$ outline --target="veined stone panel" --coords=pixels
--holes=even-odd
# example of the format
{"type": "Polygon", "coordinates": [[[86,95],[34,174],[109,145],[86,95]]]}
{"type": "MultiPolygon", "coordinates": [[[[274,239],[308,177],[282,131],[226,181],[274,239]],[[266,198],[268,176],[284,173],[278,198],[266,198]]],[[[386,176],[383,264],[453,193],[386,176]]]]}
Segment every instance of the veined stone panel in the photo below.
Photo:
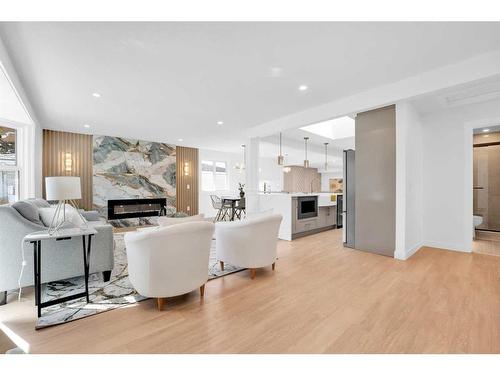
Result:
{"type": "MultiPolygon", "coordinates": [[[[107,217],[107,200],[114,199],[148,198],[161,197],[167,198],[167,211],[175,212],[176,208],[176,146],[163,143],[151,142],[107,136],[94,136],[93,143],[93,205],[103,217],[107,217]]],[[[144,219],[127,219],[114,224],[124,226],[151,223],[155,222],[154,218],[144,219]]]]}

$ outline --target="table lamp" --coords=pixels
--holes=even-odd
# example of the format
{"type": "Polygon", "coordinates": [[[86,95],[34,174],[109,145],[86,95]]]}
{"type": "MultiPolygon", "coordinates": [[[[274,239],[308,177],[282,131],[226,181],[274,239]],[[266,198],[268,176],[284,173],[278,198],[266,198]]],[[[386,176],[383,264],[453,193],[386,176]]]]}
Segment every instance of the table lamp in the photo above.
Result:
{"type": "Polygon", "coordinates": [[[80,177],[68,176],[60,176],[56,177],[45,177],[46,191],[46,201],[58,201],[51,224],[49,228],[49,234],[55,233],[66,221],[66,208],[65,204],[68,203],[74,207],[76,211],[80,216],[84,223],[86,223],[85,219],[81,214],[76,205],[75,200],[82,198],[81,193],[81,188],[80,177]]]}

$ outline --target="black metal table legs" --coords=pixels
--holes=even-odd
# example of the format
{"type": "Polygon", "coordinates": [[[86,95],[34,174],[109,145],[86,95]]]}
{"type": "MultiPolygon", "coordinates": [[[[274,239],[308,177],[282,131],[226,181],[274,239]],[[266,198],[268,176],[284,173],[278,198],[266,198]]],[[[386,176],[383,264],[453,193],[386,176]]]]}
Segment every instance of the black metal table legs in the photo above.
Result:
{"type": "Polygon", "coordinates": [[[38,317],[41,317],[41,308],[48,307],[57,304],[80,298],[85,297],[88,304],[90,302],[89,295],[89,275],[90,265],[91,243],[92,234],[88,236],[88,241],[86,241],[86,236],[82,236],[84,272],[85,284],[85,292],[83,292],[57,299],[45,302],[42,302],[41,297],[41,240],[34,241],[30,242],[34,245],[34,272],[35,294],[35,303],[37,307],[37,311],[38,317]]]}
{"type": "Polygon", "coordinates": [[[89,235],[88,238],[88,245],[86,250],[86,245],[85,236],[82,236],[83,251],[84,265],[85,288],[86,298],[87,303],[89,303],[90,302],[89,297],[89,290],[88,286],[89,278],[90,254],[91,248],[91,235],[89,235]]]}

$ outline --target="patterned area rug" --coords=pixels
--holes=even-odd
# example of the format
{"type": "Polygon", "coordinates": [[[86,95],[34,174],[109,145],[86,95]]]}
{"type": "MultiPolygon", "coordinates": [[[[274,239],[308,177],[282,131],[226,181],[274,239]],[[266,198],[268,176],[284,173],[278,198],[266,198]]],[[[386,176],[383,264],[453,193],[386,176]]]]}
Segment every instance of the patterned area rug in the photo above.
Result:
{"type": "MultiPolygon", "coordinates": [[[[147,298],[136,293],[129,281],[128,277],[126,252],[123,233],[114,234],[115,244],[115,265],[109,282],[103,282],[101,273],[89,275],[89,293],[91,302],[87,304],[84,298],[52,306],[42,309],[42,316],[37,320],[36,329],[39,329],[72,321],[136,303],[147,298]]],[[[47,301],[84,291],[84,277],[76,277],[70,279],[44,284],[42,288],[42,301],[47,301]]],[[[209,262],[208,276],[209,280],[243,270],[225,263],[225,271],[221,271],[215,256],[215,241],[212,241],[209,262]]]]}

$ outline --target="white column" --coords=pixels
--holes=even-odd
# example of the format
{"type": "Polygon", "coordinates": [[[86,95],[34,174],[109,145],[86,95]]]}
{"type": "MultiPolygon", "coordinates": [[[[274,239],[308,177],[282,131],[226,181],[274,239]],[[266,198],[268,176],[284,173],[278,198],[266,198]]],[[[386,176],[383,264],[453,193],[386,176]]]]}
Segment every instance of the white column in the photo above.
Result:
{"type": "Polygon", "coordinates": [[[260,211],[259,194],[258,195],[259,187],[259,172],[260,138],[256,137],[257,138],[251,138],[247,141],[245,146],[246,158],[245,174],[246,176],[246,206],[247,212],[256,212],[260,211]]]}

